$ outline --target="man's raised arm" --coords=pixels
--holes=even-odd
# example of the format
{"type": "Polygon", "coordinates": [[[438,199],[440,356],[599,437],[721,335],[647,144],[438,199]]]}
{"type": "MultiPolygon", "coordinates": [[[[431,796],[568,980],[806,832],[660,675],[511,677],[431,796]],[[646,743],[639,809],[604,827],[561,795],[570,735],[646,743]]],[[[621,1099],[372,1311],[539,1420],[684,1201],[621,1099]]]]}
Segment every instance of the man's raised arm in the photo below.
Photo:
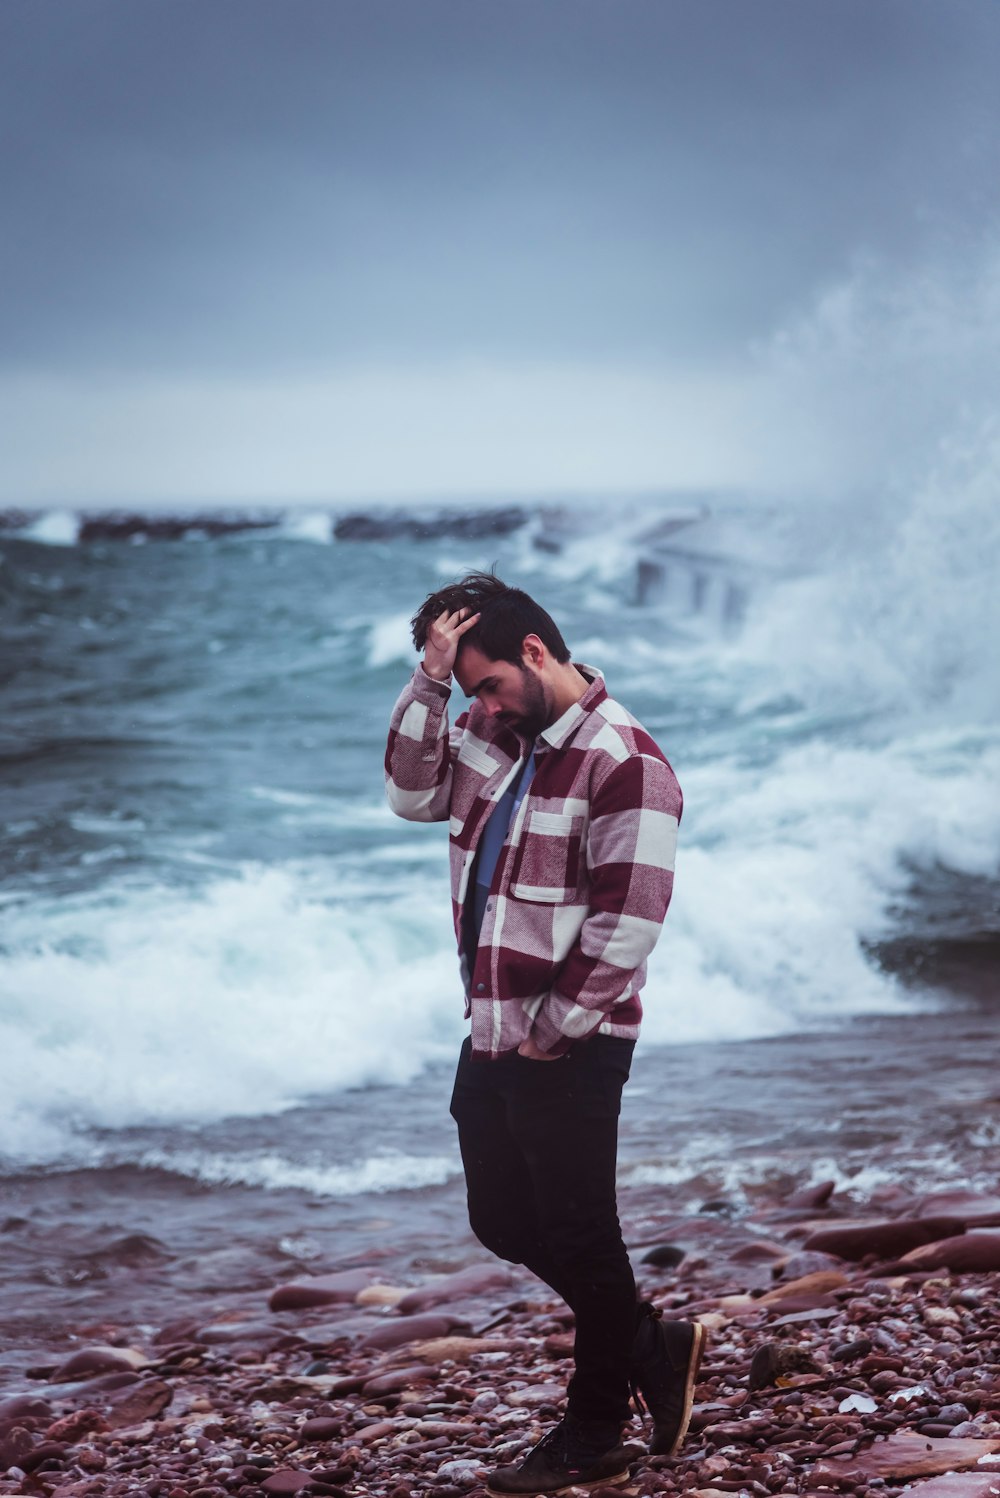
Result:
{"type": "Polygon", "coordinates": [[[462,635],[477,622],[479,614],[470,616],[467,608],[451,613],[445,611],[428,629],[423,659],[398,699],[392,713],[385,760],[386,791],[389,803],[395,814],[412,821],[440,821],[448,818],[451,792],[452,761],[461,740],[465,717],[464,713],[449,734],[447,705],[451,690],[450,679],[462,635]]]}

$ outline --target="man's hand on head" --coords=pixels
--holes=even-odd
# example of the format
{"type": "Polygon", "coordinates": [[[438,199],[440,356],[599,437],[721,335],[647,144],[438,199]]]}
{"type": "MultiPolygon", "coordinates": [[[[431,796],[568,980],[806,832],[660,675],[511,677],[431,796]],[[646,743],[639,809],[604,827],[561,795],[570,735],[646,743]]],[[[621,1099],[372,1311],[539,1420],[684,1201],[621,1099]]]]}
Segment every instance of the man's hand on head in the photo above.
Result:
{"type": "Polygon", "coordinates": [[[438,681],[445,681],[450,675],[454,666],[462,636],[478,622],[480,613],[470,614],[469,608],[462,608],[454,612],[444,611],[428,628],[424,649],[423,668],[427,675],[438,681]]]}
{"type": "Polygon", "coordinates": [[[535,1061],[555,1061],[563,1058],[540,1050],[530,1036],[518,1046],[518,1054],[523,1057],[535,1061]]]}

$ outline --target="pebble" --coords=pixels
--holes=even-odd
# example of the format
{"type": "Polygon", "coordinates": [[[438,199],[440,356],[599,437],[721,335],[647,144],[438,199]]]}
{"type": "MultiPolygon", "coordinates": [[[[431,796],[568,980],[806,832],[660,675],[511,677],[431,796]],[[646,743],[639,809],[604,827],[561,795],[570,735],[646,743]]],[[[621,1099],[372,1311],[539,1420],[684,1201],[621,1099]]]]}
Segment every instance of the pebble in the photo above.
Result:
{"type": "MultiPolygon", "coordinates": [[[[387,1290],[372,1268],[290,1282],[370,1302],[365,1316],[345,1298],[339,1321],[322,1298],[266,1321],[263,1294],[217,1314],[202,1341],[195,1320],[175,1322],[142,1338],[123,1328],[122,1347],[86,1339],[116,1336],[108,1327],[81,1329],[82,1350],[123,1361],[77,1369],[82,1378],[69,1382],[65,1340],[48,1358],[44,1397],[14,1381],[0,1407],[0,1458],[14,1440],[0,1495],[26,1489],[56,1498],[260,1498],[260,1494],[328,1494],[341,1498],[480,1498],[488,1470],[521,1457],[562,1412],[573,1341],[568,1313],[526,1276],[480,1263],[387,1290]]],[[[851,1199],[837,1197],[836,1220],[794,1226],[794,1211],[770,1202],[758,1209],[758,1253],[745,1225],[716,1210],[684,1228],[693,1243],[682,1261],[645,1264],[643,1291],[677,1318],[696,1316],[711,1331],[688,1438],[676,1459],[647,1457],[648,1425],[636,1420],[628,1433],[633,1469],[628,1491],[641,1498],[689,1494],[833,1494],[895,1498],[908,1481],[916,1498],[982,1498],[991,1472],[1000,1487],[1000,1368],[995,1311],[1000,1274],[921,1269],[872,1275],[849,1257],[832,1261],[814,1248],[792,1254],[766,1236],[788,1230],[795,1239],[850,1228],[851,1199]]],[[[905,1193],[879,1204],[905,1226],[917,1210],[905,1193]]],[[[939,1219],[954,1209],[941,1206],[924,1215],[939,1219]]],[[[653,1222],[642,1237],[657,1244],[653,1222]]]]}

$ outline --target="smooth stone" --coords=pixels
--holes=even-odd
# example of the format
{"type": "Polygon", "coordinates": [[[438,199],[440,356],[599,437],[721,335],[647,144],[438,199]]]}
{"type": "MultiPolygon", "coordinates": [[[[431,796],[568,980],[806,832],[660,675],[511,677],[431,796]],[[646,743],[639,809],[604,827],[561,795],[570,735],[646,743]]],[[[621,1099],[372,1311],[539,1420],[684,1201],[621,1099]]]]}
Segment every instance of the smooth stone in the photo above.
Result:
{"type": "Polygon", "coordinates": [[[476,1485],[487,1470],[483,1463],[474,1459],[463,1458],[446,1461],[438,1468],[436,1474],[437,1479],[465,1486],[476,1485]]]}
{"type": "Polygon", "coordinates": [[[811,1234],[803,1245],[804,1249],[830,1253],[842,1259],[857,1262],[871,1254],[882,1259],[902,1258],[913,1248],[938,1240],[950,1238],[965,1231],[962,1219],[945,1217],[883,1221],[857,1226],[827,1227],[811,1234]]]}
{"type": "Polygon", "coordinates": [[[446,1337],[455,1327],[468,1325],[446,1313],[438,1313],[395,1318],[379,1323],[362,1339],[362,1347],[386,1350],[421,1339],[446,1337]]]}
{"type": "Polygon", "coordinates": [[[269,1309],[274,1312],[301,1309],[315,1306],[354,1301],[359,1292],[373,1282],[374,1272],[369,1269],[354,1269],[292,1281],[275,1288],[268,1301],[269,1309]]]}
{"type": "Polygon", "coordinates": [[[917,1217],[953,1216],[962,1219],[966,1224],[990,1217],[1000,1217],[1000,1197],[979,1193],[963,1188],[953,1188],[929,1194],[918,1201],[915,1211],[917,1217]]]}
{"type": "Polygon", "coordinates": [[[982,1458],[1000,1452],[1000,1441],[953,1438],[936,1439],[906,1431],[896,1431],[854,1458],[817,1464],[810,1473],[811,1483],[818,1485],[840,1485],[854,1480],[853,1473],[858,1472],[858,1481],[878,1477],[886,1480],[914,1476],[934,1476],[977,1465],[982,1458]]]}
{"type": "Polygon", "coordinates": [[[52,1375],[52,1382],[63,1383],[77,1379],[83,1374],[111,1371],[135,1371],[147,1365],[147,1360],[142,1353],[134,1349],[95,1345],[78,1350],[60,1365],[52,1375]]]}
{"type": "Polygon", "coordinates": [[[110,1427],[100,1410],[85,1407],[64,1416],[54,1422],[45,1430],[46,1439],[66,1441],[71,1444],[80,1440],[85,1436],[98,1432],[108,1431],[110,1427]]]}
{"type": "Polygon", "coordinates": [[[836,1185],[834,1180],[826,1180],[815,1185],[807,1186],[799,1189],[790,1195],[785,1202],[785,1206],[789,1208],[810,1210],[825,1206],[834,1192],[836,1185]]]}
{"type": "Polygon", "coordinates": [[[361,1391],[365,1397],[393,1393],[410,1388],[418,1384],[432,1382],[437,1379],[438,1370],[430,1364],[424,1363],[408,1366],[379,1374],[365,1380],[361,1391]]]}
{"type": "Polygon", "coordinates": [[[293,1469],[279,1469],[265,1478],[260,1485],[264,1492],[270,1494],[293,1494],[308,1486],[312,1481],[312,1474],[307,1472],[293,1469]]]}
{"type": "Polygon", "coordinates": [[[370,1306],[394,1308],[408,1293],[406,1289],[382,1283],[375,1283],[365,1287],[353,1298],[358,1306],[366,1307],[370,1306]]]}
{"type": "Polygon", "coordinates": [[[800,1373],[818,1374],[822,1370],[806,1348],[784,1343],[767,1342],[758,1348],[751,1362],[748,1377],[749,1390],[755,1391],[775,1384],[777,1378],[800,1373]]]}
{"type": "MultiPolygon", "coordinates": [[[[98,1375],[77,1385],[73,1392],[73,1397],[88,1396],[93,1393],[98,1392],[103,1394],[112,1391],[131,1386],[140,1381],[140,1372],[122,1370],[98,1375]]],[[[63,1396],[65,1391],[60,1391],[63,1396]]]]}
{"type": "Polygon", "coordinates": [[[270,1322],[248,1320],[210,1323],[200,1327],[198,1334],[198,1341],[208,1346],[214,1346],[249,1341],[261,1346],[271,1346],[287,1334],[270,1322]]]}
{"type": "Polygon", "coordinates": [[[840,1363],[851,1362],[867,1356],[872,1350],[872,1342],[866,1336],[852,1341],[837,1345],[831,1348],[830,1357],[832,1361],[840,1363]]]}
{"type": "Polygon", "coordinates": [[[438,1363],[446,1361],[464,1362],[476,1354],[506,1355],[522,1347],[522,1343],[511,1340],[451,1335],[413,1343],[413,1352],[430,1363],[438,1363]]]}
{"type": "Polygon", "coordinates": [[[731,1263],[761,1263],[779,1261],[788,1261],[788,1246],[765,1240],[752,1240],[734,1249],[728,1256],[731,1263]]]}
{"type": "Polygon", "coordinates": [[[656,1245],[645,1252],[639,1262],[662,1268],[675,1268],[686,1258],[686,1250],[675,1244],[667,1243],[656,1245]]]}
{"type": "Polygon", "coordinates": [[[61,1462],[68,1449],[67,1443],[43,1441],[19,1459],[18,1465],[28,1472],[34,1472],[44,1461],[53,1460],[61,1462]]]}
{"type": "Polygon", "coordinates": [[[915,1498],[996,1498],[998,1487],[997,1476],[972,1472],[962,1473],[952,1473],[909,1485],[902,1491],[906,1495],[911,1495],[915,1498]]]}
{"type": "Polygon", "coordinates": [[[485,1293],[502,1287],[507,1288],[511,1285],[513,1277],[510,1271],[502,1266],[474,1265],[435,1280],[408,1293],[398,1302],[397,1309],[400,1314],[408,1316],[425,1310],[435,1305],[485,1293]]]}
{"type": "Polygon", "coordinates": [[[310,1348],[324,1349],[339,1340],[346,1339],[363,1338],[376,1328],[395,1323],[386,1321],[371,1315],[346,1316],[341,1320],[330,1321],[297,1327],[296,1334],[310,1348]]]}
{"type": "Polygon", "coordinates": [[[775,1327],[787,1325],[794,1325],[812,1322],[821,1322],[834,1319],[842,1312],[836,1308],[814,1307],[793,1312],[777,1318],[773,1323],[775,1327]]]}
{"type": "Polygon", "coordinates": [[[173,1390],[170,1384],[161,1379],[150,1379],[131,1386],[123,1396],[113,1402],[108,1418],[113,1430],[140,1424],[147,1420],[156,1420],[171,1403],[173,1396],[173,1390]]]}
{"type": "Polygon", "coordinates": [[[565,1385],[553,1383],[542,1383],[505,1394],[505,1402],[510,1406],[516,1408],[528,1408],[540,1405],[562,1402],[565,1396],[565,1385]]]}
{"type": "Polygon", "coordinates": [[[24,1427],[15,1425],[0,1440],[0,1473],[5,1472],[8,1468],[21,1466],[22,1462],[28,1458],[34,1445],[34,1436],[24,1427]]]}
{"type": "Polygon", "coordinates": [[[305,1421],[299,1431],[299,1440],[304,1443],[323,1442],[339,1438],[343,1430],[343,1420],[332,1417],[315,1417],[305,1421]]]}
{"type": "MultiPolygon", "coordinates": [[[[783,1283],[762,1296],[757,1304],[770,1306],[783,1304],[792,1299],[812,1300],[816,1305],[829,1303],[820,1298],[828,1296],[831,1291],[842,1288],[849,1283],[847,1276],[837,1270],[824,1269],[783,1283]]],[[[799,1309],[806,1309],[810,1307],[803,1306],[799,1309]]]]}
{"type": "Polygon", "coordinates": [[[0,1402],[0,1422],[22,1417],[35,1417],[52,1419],[52,1409],[49,1402],[35,1395],[25,1394],[10,1397],[0,1402]]]}
{"type": "Polygon", "coordinates": [[[366,1445],[395,1433],[399,1427],[396,1422],[388,1420],[382,1420],[363,1427],[355,1433],[355,1439],[361,1443],[366,1445]]]}
{"type": "Polygon", "coordinates": [[[967,1233],[926,1244],[903,1255],[902,1262],[915,1268],[926,1269],[946,1268],[956,1273],[984,1273],[1000,1270],[1000,1231],[976,1229],[967,1233]]]}
{"type": "Polygon", "coordinates": [[[831,1271],[839,1272],[844,1261],[833,1255],[812,1251],[801,1250],[787,1257],[780,1269],[780,1282],[789,1281],[816,1273],[831,1271]]]}
{"type": "Polygon", "coordinates": [[[152,1338],[152,1346],[167,1346],[187,1343],[196,1335],[198,1324],[197,1320],[188,1319],[175,1321],[164,1325],[152,1338]]]}

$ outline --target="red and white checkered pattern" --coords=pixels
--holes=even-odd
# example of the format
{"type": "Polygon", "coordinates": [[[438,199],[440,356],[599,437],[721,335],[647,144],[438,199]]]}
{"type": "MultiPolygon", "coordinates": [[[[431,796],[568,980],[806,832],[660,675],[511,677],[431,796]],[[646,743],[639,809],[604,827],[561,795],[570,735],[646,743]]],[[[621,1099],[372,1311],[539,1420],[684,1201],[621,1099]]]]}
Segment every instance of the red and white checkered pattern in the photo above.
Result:
{"type": "Polygon", "coordinates": [[[590,682],[586,694],[536,740],[536,771],[498,859],[472,973],[462,949],[462,913],[478,843],[496,801],[510,783],[527,750],[514,731],[473,703],[449,730],[447,708],[451,685],[431,679],[419,665],[392,713],[385,764],[388,800],[396,814],[413,821],[449,821],[453,912],[472,1027],[473,1055],[494,1058],[516,1049],[529,1035],[542,1050],[557,1055],[593,1032],[636,1038],[642,1014],[639,991],[671,897],[677,828],[682,809],[681,790],[666,758],[644,728],[607,693],[601,674],[592,667],[579,667],[590,682]]]}

